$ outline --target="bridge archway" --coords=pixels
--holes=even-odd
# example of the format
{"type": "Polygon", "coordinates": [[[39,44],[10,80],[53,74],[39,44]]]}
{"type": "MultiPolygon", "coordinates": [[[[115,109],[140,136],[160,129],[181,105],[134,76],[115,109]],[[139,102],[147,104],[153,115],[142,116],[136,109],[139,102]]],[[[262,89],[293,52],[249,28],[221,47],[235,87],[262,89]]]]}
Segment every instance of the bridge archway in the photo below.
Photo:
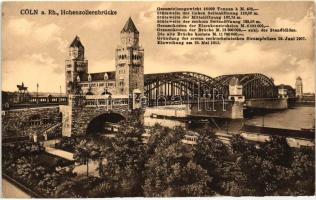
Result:
{"type": "Polygon", "coordinates": [[[123,115],[116,113],[104,113],[95,117],[89,122],[86,130],[86,134],[92,135],[95,134],[104,133],[105,123],[118,123],[121,121],[125,120],[125,118],[123,115]]]}
{"type": "Polygon", "coordinates": [[[277,98],[278,94],[278,90],[274,83],[272,78],[270,78],[263,74],[257,73],[252,73],[250,74],[238,74],[224,75],[216,77],[217,83],[224,87],[228,90],[228,86],[231,79],[236,78],[238,79],[240,83],[243,87],[243,94],[245,97],[245,99],[267,98],[277,98]]]}
{"type": "Polygon", "coordinates": [[[199,97],[209,94],[213,96],[220,94],[226,99],[229,94],[229,83],[232,78],[237,78],[243,87],[243,94],[245,99],[270,98],[278,98],[278,89],[273,80],[265,75],[260,73],[238,74],[223,75],[213,78],[203,74],[192,72],[185,72],[155,73],[157,74],[145,74],[144,93],[150,103],[154,104],[159,96],[165,96],[168,102],[175,96],[180,96],[184,100],[194,100],[199,97]]]}
{"type": "Polygon", "coordinates": [[[185,101],[191,100],[195,99],[204,95],[213,94],[221,94],[224,96],[228,96],[228,90],[223,90],[224,88],[217,80],[209,76],[200,73],[183,71],[183,72],[158,73],[154,74],[145,74],[144,91],[145,96],[147,97],[150,103],[155,105],[158,97],[164,96],[167,100],[167,102],[172,102],[172,98],[180,98],[185,101]]]}

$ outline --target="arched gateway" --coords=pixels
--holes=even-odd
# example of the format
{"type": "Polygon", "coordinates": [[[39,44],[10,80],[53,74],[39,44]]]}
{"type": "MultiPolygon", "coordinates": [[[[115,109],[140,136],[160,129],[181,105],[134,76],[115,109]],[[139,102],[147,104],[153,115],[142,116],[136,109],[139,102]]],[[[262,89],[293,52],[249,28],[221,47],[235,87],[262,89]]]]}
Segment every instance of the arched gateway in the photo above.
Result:
{"type": "Polygon", "coordinates": [[[105,113],[98,116],[92,119],[89,123],[86,130],[86,134],[94,135],[95,134],[102,134],[104,133],[106,128],[110,128],[105,126],[108,122],[110,124],[114,123],[118,123],[123,120],[125,120],[125,117],[120,114],[111,112],[109,113],[105,113]]]}

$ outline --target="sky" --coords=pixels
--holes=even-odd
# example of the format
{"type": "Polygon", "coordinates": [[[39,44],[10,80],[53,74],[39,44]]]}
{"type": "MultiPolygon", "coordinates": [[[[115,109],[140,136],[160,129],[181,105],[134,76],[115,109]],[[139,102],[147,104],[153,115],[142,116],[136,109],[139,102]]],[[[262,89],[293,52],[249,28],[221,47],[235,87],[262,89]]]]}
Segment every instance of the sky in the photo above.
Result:
{"type": "Polygon", "coordinates": [[[315,79],[314,64],[314,13],[313,2],[198,2],[147,2],[135,2],[131,3],[121,2],[80,2],[5,2],[2,11],[2,90],[17,91],[16,85],[22,82],[29,87],[29,91],[36,91],[36,84],[39,83],[39,92],[59,92],[60,85],[63,93],[65,89],[64,65],[69,45],[77,34],[85,47],[85,55],[89,63],[89,72],[115,71],[115,49],[119,43],[120,32],[130,15],[140,33],[140,43],[143,47],[145,52],[144,61],[145,73],[153,73],[179,71],[189,71],[202,73],[214,77],[225,74],[244,73],[262,73],[274,79],[276,84],[288,84],[294,87],[297,76],[303,77],[304,92],[314,92],[315,79]],[[220,6],[224,7],[239,6],[252,6],[259,9],[258,19],[264,23],[276,28],[284,27],[297,29],[297,33],[275,33],[276,35],[291,36],[305,36],[308,40],[288,42],[283,41],[269,42],[246,41],[242,42],[223,42],[219,45],[167,46],[156,44],[156,7],[170,7],[172,6],[182,7],[203,6],[220,6]],[[53,9],[57,10],[64,9],[80,10],[84,9],[95,10],[113,9],[118,12],[116,16],[43,16],[21,15],[20,10],[25,8],[44,10],[53,9]]]}

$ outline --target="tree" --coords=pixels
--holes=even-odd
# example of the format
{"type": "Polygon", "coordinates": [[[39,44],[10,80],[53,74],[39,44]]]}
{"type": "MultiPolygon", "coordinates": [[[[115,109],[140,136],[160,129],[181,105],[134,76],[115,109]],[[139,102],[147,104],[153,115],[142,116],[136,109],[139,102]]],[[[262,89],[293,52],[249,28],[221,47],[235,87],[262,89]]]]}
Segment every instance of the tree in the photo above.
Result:
{"type": "Polygon", "coordinates": [[[86,174],[89,176],[89,163],[90,159],[94,160],[99,159],[100,155],[100,147],[95,143],[92,140],[88,141],[85,139],[81,141],[80,142],[80,143],[75,146],[75,151],[73,156],[75,160],[81,163],[86,164],[87,170],[86,174]]]}
{"type": "Polygon", "coordinates": [[[76,186],[77,186],[76,182],[70,180],[66,180],[64,181],[56,187],[56,189],[54,193],[54,197],[59,198],[77,198],[82,196],[78,195],[78,192],[76,192],[76,186]]]}
{"type": "Polygon", "coordinates": [[[212,178],[212,182],[208,182],[208,186],[218,193],[222,193],[224,189],[222,187],[223,179],[222,175],[223,171],[226,166],[225,164],[229,161],[230,157],[230,153],[226,145],[218,139],[214,137],[214,134],[206,130],[199,131],[200,136],[197,142],[195,159],[197,163],[207,170],[208,175],[212,178]]]}
{"type": "Polygon", "coordinates": [[[60,174],[56,172],[52,172],[54,173],[48,173],[45,175],[44,176],[42,180],[40,180],[37,186],[37,189],[45,194],[50,197],[54,197],[54,192],[59,184],[62,178],[60,174]]]}
{"type": "Polygon", "coordinates": [[[261,196],[270,195],[279,195],[312,194],[314,189],[307,186],[308,185],[313,185],[314,181],[311,181],[306,185],[307,190],[297,190],[300,186],[309,181],[314,169],[313,158],[297,152],[290,148],[287,143],[286,139],[283,137],[271,137],[269,141],[256,145],[248,142],[239,136],[233,137],[231,142],[233,151],[237,158],[234,165],[236,170],[231,174],[230,182],[230,186],[238,185],[238,187],[234,189],[230,188],[230,193],[235,192],[239,195],[257,195],[261,196]],[[302,172],[306,170],[309,175],[303,179],[299,178],[305,176],[302,174],[296,175],[294,174],[302,172]],[[240,182],[237,181],[232,177],[237,174],[238,174],[240,182]],[[308,167],[304,168],[306,163],[310,163],[308,167]],[[296,160],[300,158],[304,160],[296,160]],[[295,184],[299,182],[299,186],[295,184]]]}
{"type": "Polygon", "coordinates": [[[186,132],[183,128],[177,127],[174,129],[168,129],[164,128],[161,130],[159,136],[159,126],[155,126],[152,132],[151,138],[149,140],[147,149],[149,149],[148,160],[145,165],[145,172],[144,177],[145,181],[144,186],[144,195],[147,196],[165,197],[174,196],[204,196],[213,194],[213,191],[209,190],[208,184],[211,180],[207,173],[208,172],[195,162],[194,158],[196,151],[194,146],[183,144],[181,140],[184,136],[186,132]]]}
{"type": "Polygon", "coordinates": [[[106,154],[107,164],[104,168],[105,177],[109,178],[110,183],[117,186],[114,187],[118,196],[140,196],[142,193],[142,172],[144,168],[144,149],[143,144],[141,139],[142,129],[140,128],[141,124],[137,122],[135,123],[127,121],[127,122],[122,123],[118,133],[116,133],[116,137],[111,140],[111,146],[108,150],[108,153],[106,154]]]}
{"type": "Polygon", "coordinates": [[[103,178],[101,182],[97,183],[94,187],[89,190],[88,191],[88,195],[86,195],[90,198],[97,198],[108,197],[112,197],[117,196],[117,192],[116,185],[111,183],[111,181],[105,178],[103,178]]]}
{"type": "MultiPolygon", "coordinates": [[[[315,195],[315,149],[313,148],[300,148],[302,149],[295,150],[293,153],[293,161],[291,165],[291,172],[289,180],[289,183],[293,183],[291,185],[290,195],[315,195]]],[[[286,193],[287,195],[290,193],[286,193]]]]}
{"type": "Polygon", "coordinates": [[[272,162],[273,164],[288,167],[291,165],[293,159],[292,150],[289,146],[287,142],[285,137],[277,136],[271,136],[269,141],[268,141],[264,143],[260,144],[261,155],[263,158],[268,160],[272,162]]]}

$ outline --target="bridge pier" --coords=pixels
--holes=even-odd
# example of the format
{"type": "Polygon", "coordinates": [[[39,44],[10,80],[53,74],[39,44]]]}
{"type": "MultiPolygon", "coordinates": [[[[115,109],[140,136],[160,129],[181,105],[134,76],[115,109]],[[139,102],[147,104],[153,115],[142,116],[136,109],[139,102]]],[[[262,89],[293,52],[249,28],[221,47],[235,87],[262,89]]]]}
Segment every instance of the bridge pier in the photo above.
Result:
{"type": "Polygon", "coordinates": [[[146,108],[147,115],[157,116],[161,116],[173,118],[182,118],[182,119],[186,118],[195,117],[210,118],[239,119],[243,119],[243,102],[239,101],[229,100],[206,100],[208,101],[198,100],[200,101],[191,102],[188,104],[183,103],[178,105],[167,105],[154,107],[150,107],[146,108]]]}
{"type": "Polygon", "coordinates": [[[231,100],[219,100],[215,101],[210,101],[203,105],[193,104],[191,106],[191,110],[190,115],[192,116],[209,117],[216,118],[237,119],[243,119],[243,102],[231,100]]]}

